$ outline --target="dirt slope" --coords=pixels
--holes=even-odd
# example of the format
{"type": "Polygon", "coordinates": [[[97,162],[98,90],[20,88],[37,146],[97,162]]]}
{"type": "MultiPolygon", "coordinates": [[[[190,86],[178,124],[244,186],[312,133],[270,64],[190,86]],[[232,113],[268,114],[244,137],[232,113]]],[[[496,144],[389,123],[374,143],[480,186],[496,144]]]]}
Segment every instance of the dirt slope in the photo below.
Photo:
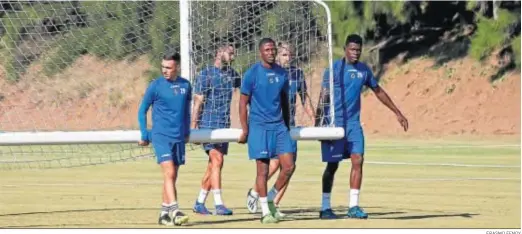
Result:
{"type": "MultiPolygon", "coordinates": [[[[494,71],[491,65],[478,63],[468,59],[455,61],[438,68],[432,68],[432,62],[427,59],[415,59],[404,65],[389,65],[387,71],[382,79],[382,85],[409,119],[411,128],[407,134],[402,132],[393,114],[380,103],[371,92],[364,95],[362,119],[366,133],[387,136],[391,135],[417,137],[417,136],[436,137],[451,135],[481,135],[492,136],[501,135],[520,136],[520,73],[514,73],[507,75],[493,86],[489,83],[488,78],[494,71]]],[[[22,82],[16,85],[7,84],[4,80],[5,74],[0,69],[0,93],[3,97],[0,102],[0,129],[5,131],[38,130],[67,130],[108,129],[137,128],[136,113],[140,99],[146,87],[146,72],[150,67],[147,59],[143,57],[132,63],[123,62],[113,62],[109,64],[89,56],[84,56],[62,74],[52,79],[42,78],[39,65],[32,67],[22,82]]],[[[313,91],[312,98],[316,105],[321,74],[318,70],[310,76],[315,77],[309,85],[313,91]]],[[[232,113],[233,126],[238,126],[237,109],[235,104],[232,113]]],[[[304,119],[302,110],[298,110],[300,118],[304,119]]],[[[306,124],[310,121],[297,121],[306,124]]]]}
{"type": "MultiPolygon", "coordinates": [[[[416,136],[436,136],[464,134],[493,136],[491,135],[509,135],[520,136],[521,90],[520,73],[516,72],[507,75],[492,85],[487,78],[495,72],[492,66],[477,63],[468,59],[451,62],[440,68],[432,69],[432,61],[419,59],[402,66],[391,66],[384,77],[383,86],[410,121],[410,131],[405,135],[416,136]]],[[[370,93],[364,97],[362,119],[365,125],[366,132],[375,134],[392,135],[399,134],[404,135],[393,114],[370,93]]]]}

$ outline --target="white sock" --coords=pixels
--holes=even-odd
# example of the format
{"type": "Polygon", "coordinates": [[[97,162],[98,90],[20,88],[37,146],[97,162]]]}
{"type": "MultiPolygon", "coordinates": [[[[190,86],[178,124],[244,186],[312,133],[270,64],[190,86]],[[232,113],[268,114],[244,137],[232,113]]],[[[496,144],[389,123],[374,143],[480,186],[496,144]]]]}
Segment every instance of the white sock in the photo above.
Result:
{"type": "Polygon", "coordinates": [[[253,189],[251,190],[250,191],[250,195],[252,195],[254,197],[259,197],[259,194],[253,189]]]}
{"type": "Polygon", "coordinates": [[[169,204],[165,203],[162,203],[161,216],[165,215],[163,214],[169,214],[167,213],[172,212],[172,214],[176,214],[179,210],[179,207],[177,202],[175,201],[169,204]]]}
{"type": "Polygon", "coordinates": [[[269,201],[273,201],[275,198],[278,192],[275,188],[275,185],[269,192],[267,196],[268,200],[269,201]]]}
{"type": "Polygon", "coordinates": [[[208,193],[208,191],[203,189],[201,189],[197,200],[198,203],[205,203],[208,193]]]}
{"type": "Polygon", "coordinates": [[[259,200],[261,205],[262,211],[262,217],[266,216],[266,215],[270,214],[269,208],[268,205],[267,197],[260,197],[259,200]]]}
{"type": "Polygon", "coordinates": [[[350,208],[359,205],[359,196],[360,190],[356,189],[350,189],[350,195],[349,206],[350,208]]]}
{"type": "Polygon", "coordinates": [[[179,211],[179,206],[177,202],[178,201],[176,201],[172,202],[170,205],[169,203],[169,207],[171,207],[170,211],[171,210],[173,213],[177,213],[175,212],[179,211]]]}
{"type": "Polygon", "coordinates": [[[322,206],[321,211],[328,210],[326,209],[331,209],[331,201],[330,203],[331,199],[330,200],[331,196],[331,193],[323,193],[322,196],[322,206]]]}
{"type": "Polygon", "coordinates": [[[221,190],[219,189],[215,189],[213,190],[212,190],[214,198],[214,202],[216,206],[219,205],[223,205],[223,203],[221,195],[221,190]]]}
{"type": "Polygon", "coordinates": [[[161,213],[160,216],[162,216],[169,213],[169,204],[165,203],[162,203],[161,213]]]}

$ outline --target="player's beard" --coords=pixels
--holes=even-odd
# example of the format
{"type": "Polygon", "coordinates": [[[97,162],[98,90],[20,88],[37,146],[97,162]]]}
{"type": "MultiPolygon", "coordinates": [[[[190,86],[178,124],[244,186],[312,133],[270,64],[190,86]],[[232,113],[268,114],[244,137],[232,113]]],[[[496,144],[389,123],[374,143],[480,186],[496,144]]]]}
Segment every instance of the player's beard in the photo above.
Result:
{"type": "Polygon", "coordinates": [[[231,66],[232,62],[232,60],[226,61],[227,60],[223,57],[225,56],[221,56],[220,61],[221,61],[221,65],[223,68],[231,66]]]}

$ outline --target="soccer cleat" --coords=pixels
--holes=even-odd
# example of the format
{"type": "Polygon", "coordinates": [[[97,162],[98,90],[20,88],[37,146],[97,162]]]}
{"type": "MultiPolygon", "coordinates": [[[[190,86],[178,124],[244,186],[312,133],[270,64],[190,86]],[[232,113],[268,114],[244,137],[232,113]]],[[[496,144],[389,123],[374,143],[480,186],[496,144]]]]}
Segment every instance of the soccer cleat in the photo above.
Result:
{"type": "Polygon", "coordinates": [[[271,214],[269,214],[267,215],[262,217],[261,219],[261,223],[266,224],[270,224],[277,223],[280,221],[271,214]]]}
{"type": "Polygon", "coordinates": [[[187,223],[189,221],[189,217],[185,215],[185,214],[180,211],[175,211],[173,215],[172,220],[173,224],[177,226],[181,226],[183,224],[187,223]]]}
{"type": "Polygon", "coordinates": [[[167,212],[166,214],[162,215],[160,215],[158,222],[159,225],[171,226],[174,225],[171,218],[167,212]]]}
{"type": "Polygon", "coordinates": [[[322,219],[336,219],[338,218],[336,214],[334,213],[332,209],[325,209],[327,210],[320,211],[319,218],[322,219]]]}
{"type": "Polygon", "coordinates": [[[258,204],[259,196],[255,196],[251,195],[252,188],[248,190],[247,197],[246,206],[250,213],[256,213],[258,209],[258,204]]]}
{"type": "Polygon", "coordinates": [[[284,218],[286,216],[283,213],[279,212],[278,208],[275,205],[273,201],[269,201],[268,204],[269,210],[272,216],[279,220],[284,218]]]}
{"type": "Polygon", "coordinates": [[[214,208],[216,208],[215,213],[215,215],[232,215],[233,213],[234,212],[223,205],[218,205],[214,208]]]}
{"type": "Polygon", "coordinates": [[[211,215],[211,213],[206,207],[204,203],[200,203],[196,201],[196,202],[193,208],[193,212],[198,214],[205,215],[211,215]]]}
{"type": "Polygon", "coordinates": [[[347,217],[349,218],[362,219],[366,219],[368,218],[368,214],[364,212],[364,210],[358,206],[350,207],[347,213],[347,217]]]}
{"type": "Polygon", "coordinates": [[[277,219],[282,219],[286,217],[288,215],[286,214],[281,212],[279,208],[276,207],[276,211],[275,216],[277,219]]]}
{"type": "Polygon", "coordinates": [[[273,201],[268,201],[268,207],[270,212],[273,216],[277,218],[276,216],[277,212],[277,208],[274,203],[273,201]]]}

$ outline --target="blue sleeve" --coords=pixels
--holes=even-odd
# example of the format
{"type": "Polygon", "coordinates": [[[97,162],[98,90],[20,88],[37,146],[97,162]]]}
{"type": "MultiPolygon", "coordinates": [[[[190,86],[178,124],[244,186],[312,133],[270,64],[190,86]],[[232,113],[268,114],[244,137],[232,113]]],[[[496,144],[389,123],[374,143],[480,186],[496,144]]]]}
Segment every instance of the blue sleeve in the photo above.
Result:
{"type": "Polygon", "coordinates": [[[141,140],[146,141],[150,141],[150,133],[147,129],[147,113],[151,105],[153,104],[155,95],[155,81],[153,81],[148,87],[144,95],[138,111],[138,119],[141,135],[141,140]]]}
{"type": "Polygon", "coordinates": [[[194,84],[195,82],[194,89],[194,93],[200,95],[204,95],[203,91],[204,92],[209,87],[206,87],[208,82],[208,76],[206,70],[202,70],[196,78],[194,84]]]}
{"type": "Polygon", "coordinates": [[[254,75],[252,69],[249,69],[245,74],[243,80],[240,91],[241,91],[241,95],[242,94],[249,96],[252,94],[254,81],[255,79],[255,73],[254,75]]]}
{"type": "Polygon", "coordinates": [[[298,72],[299,77],[298,81],[300,82],[299,85],[300,85],[299,88],[298,92],[299,92],[301,99],[301,100],[304,104],[305,99],[306,99],[307,87],[303,71],[301,70],[299,70],[299,74],[298,72]]]}
{"type": "Polygon", "coordinates": [[[233,86],[235,88],[240,88],[241,86],[241,78],[239,74],[235,71],[233,71],[233,83],[234,81],[233,86]]]}
{"type": "Polygon", "coordinates": [[[366,78],[365,85],[373,89],[374,88],[378,87],[378,82],[376,78],[374,76],[372,70],[367,67],[366,66],[366,71],[367,73],[366,78]]]}
{"type": "Polygon", "coordinates": [[[330,82],[329,84],[330,79],[329,74],[329,68],[326,68],[323,75],[322,84],[322,88],[324,88],[328,89],[330,86],[330,82]]]}
{"type": "Polygon", "coordinates": [[[288,97],[290,91],[289,78],[289,73],[286,71],[285,70],[282,74],[284,78],[283,91],[284,92],[285,92],[288,97]]]}
{"type": "Polygon", "coordinates": [[[187,100],[185,104],[185,111],[184,126],[185,124],[184,130],[185,128],[184,135],[185,137],[189,136],[190,132],[190,127],[191,109],[192,91],[192,87],[190,83],[187,82],[188,86],[187,96],[187,100]]]}

